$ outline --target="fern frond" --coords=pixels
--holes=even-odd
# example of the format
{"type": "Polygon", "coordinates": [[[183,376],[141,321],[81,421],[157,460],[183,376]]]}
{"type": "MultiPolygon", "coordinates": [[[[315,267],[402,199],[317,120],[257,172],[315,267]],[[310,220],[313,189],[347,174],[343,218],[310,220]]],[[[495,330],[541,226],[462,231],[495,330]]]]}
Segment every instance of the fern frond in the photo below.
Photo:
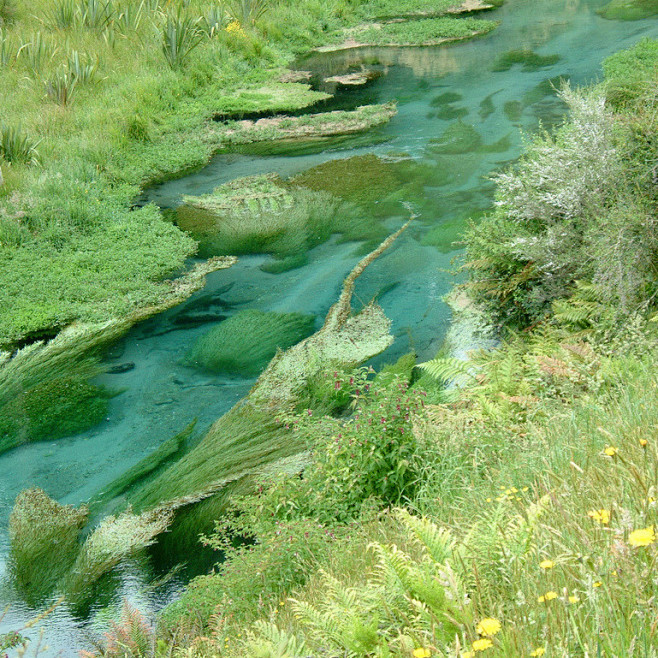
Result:
{"type": "Polygon", "coordinates": [[[473,369],[473,364],[463,360],[451,357],[441,357],[419,364],[419,367],[424,369],[434,378],[446,384],[453,384],[461,386],[471,383],[475,381],[475,376],[472,371],[473,369]]]}

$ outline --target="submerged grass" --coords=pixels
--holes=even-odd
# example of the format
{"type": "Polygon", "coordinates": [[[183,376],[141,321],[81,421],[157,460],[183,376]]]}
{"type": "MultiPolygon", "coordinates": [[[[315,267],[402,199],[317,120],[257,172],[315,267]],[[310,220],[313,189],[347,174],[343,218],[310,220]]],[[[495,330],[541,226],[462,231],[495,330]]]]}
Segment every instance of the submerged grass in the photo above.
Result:
{"type": "Polygon", "coordinates": [[[312,333],[315,322],[314,316],[295,313],[285,313],[265,312],[254,309],[248,309],[239,312],[224,321],[197,340],[185,358],[185,363],[194,367],[218,373],[227,373],[246,377],[258,375],[278,351],[287,349],[312,333]]]}

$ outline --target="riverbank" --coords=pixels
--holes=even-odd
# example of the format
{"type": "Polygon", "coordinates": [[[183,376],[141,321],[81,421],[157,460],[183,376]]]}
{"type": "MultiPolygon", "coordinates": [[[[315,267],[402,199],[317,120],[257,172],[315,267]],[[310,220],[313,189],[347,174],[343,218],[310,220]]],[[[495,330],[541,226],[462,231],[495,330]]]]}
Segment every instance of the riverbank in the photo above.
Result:
{"type": "MultiPolygon", "coordinates": [[[[286,418],[292,434],[305,436],[316,448],[303,477],[264,479],[248,494],[233,501],[236,515],[220,522],[207,542],[229,554],[220,574],[199,578],[163,618],[162,633],[184,643],[193,656],[292,655],[349,652],[357,656],[549,656],[577,652],[627,656],[640,646],[651,652],[657,583],[651,575],[656,555],[656,390],[655,274],[650,267],[656,251],[652,170],[655,117],[646,107],[655,90],[658,41],[645,41],[605,62],[606,81],[596,89],[561,92],[572,113],[555,138],[535,138],[516,168],[497,177],[498,192],[505,201],[466,235],[470,279],[463,289],[480,304],[481,313],[507,337],[498,350],[472,355],[469,363],[438,357],[413,374],[414,358],[377,375],[364,392],[364,373],[333,373],[333,389],[351,395],[355,414],[342,419],[296,415],[286,418]],[[580,229],[590,237],[578,244],[590,258],[577,257],[572,235],[567,262],[583,270],[560,288],[527,265],[531,257],[519,248],[551,238],[551,258],[559,256],[548,219],[566,197],[554,193],[569,187],[580,229]],[[595,262],[605,255],[605,268],[627,276],[604,279],[595,262]],[[229,542],[234,533],[254,539],[255,545],[235,547],[229,542]],[[599,222],[602,206],[620,223],[599,222]],[[491,269],[505,260],[506,271],[499,270],[493,291],[491,269]],[[631,203],[634,213],[618,215],[614,206],[631,203]],[[646,251],[639,261],[634,259],[639,234],[646,251]],[[554,295],[546,306],[524,303],[554,295]],[[461,386],[444,389],[441,384],[457,380],[461,386]],[[617,249],[611,256],[608,230],[617,249]],[[583,181],[596,169],[598,179],[583,181]],[[620,311],[621,299],[633,303],[620,311]],[[530,204],[538,197],[552,203],[530,204]]],[[[573,226],[565,215],[558,222],[563,238],[573,226]]]]}
{"type": "MultiPolygon", "coordinates": [[[[281,83],[277,80],[296,54],[334,39],[343,30],[364,20],[365,5],[340,6],[337,0],[311,7],[304,3],[289,7],[261,4],[241,14],[219,11],[208,3],[196,3],[185,10],[141,4],[137,9],[117,0],[93,11],[84,5],[53,3],[45,0],[36,6],[15,2],[7,4],[0,40],[3,60],[0,81],[7,92],[0,107],[4,122],[0,149],[4,182],[0,189],[0,297],[0,346],[7,349],[53,335],[73,321],[103,321],[125,317],[137,308],[157,303],[167,288],[161,281],[179,270],[194,251],[196,245],[151,206],[132,211],[131,202],[142,187],[206,164],[216,147],[207,128],[213,117],[236,118],[253,113],[270,115],[293,113],[328,97],[301,83],[281,83]]],[[[461,19],[445,18],[442,29],[451,30],[461,19]]],[[[454,10],[454,2],[443,2],[441,11],[454,10]]],[[[396,7],[395,3],[382,2],[382,11],[396,7]]],[[[368,13],[380,5],[368,3],[368,13]]]]}

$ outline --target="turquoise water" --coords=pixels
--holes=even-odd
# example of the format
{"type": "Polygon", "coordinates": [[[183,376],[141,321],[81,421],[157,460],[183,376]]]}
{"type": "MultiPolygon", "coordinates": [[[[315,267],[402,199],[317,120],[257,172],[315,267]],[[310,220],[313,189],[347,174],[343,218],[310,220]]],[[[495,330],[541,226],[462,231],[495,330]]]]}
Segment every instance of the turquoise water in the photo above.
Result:
{"type": "MultiPolygon", "coordinates": [[[[443,340],[451,316],[442,298],[456,281],[448,271],[459,248],[450,245],[465,217],[491,204],[491,185],[484,177],[519,156],[523,133],[560,121],[564,109],[545,81],[562,76],[579,85],[599,79],[601,59],[647,35],[658,36],[658,21],[618,22],[601,20],[595,13],[602,0],[511,0],[494,14],[503,24],[486,38],[446,48],[366,49],[331,55],[317,55],[299,64],[324,77],[366,62],[385,73],[365,88],[342,93],[339,100],[346,105],[397,100],[399,113],[389,124],[372,132],[376,146],[332,140],[319,153],[266,155],[220,154],[202,171],[151,190],[147,197],[165,207],[176,207],[182,194],[204,194],[223,182],[242,176],[275,171],[285,178],[328,161],[373,153],[390,160],[410,156],[430,170],[425,185],[406,197],[420,217],[391,250],[369,267],[357,286],[356,303],[366,303],[375,296],[393,322],[396,344],[380,360],[392,360],[413,347],[421,360],[433,356],[443,340]],[[438,153],[435,142],[459,117],[478,131],[483,144],[499,148],[452,154],[438,153]],[[525,70],[519,64],[498,73],[492,70],[499,55],[511,49],[532,49],[543,55],[559,54],[557,63],[537,70],[525,70]]],[[[213,324],[181,329],[181,314],[200,313],[224,317],[246,308],[315,314],[318,325],[338,294],[342,280],[359,258],[357,246],[333,240],[312,250],[306,266],[280,274],[269,274],[259,269],[269,256],[244,256],[234,268],[209,275],[206,287],[185,304],[135,328],[108,357],[108,365],[134,362],[135,368],[122,374],[100,376],[99,382],[125,391],[112,400],[108,419],[97,428],[75,437],[26,446],[0,456],[0,570],[6,570],[8,514],[16,494],[27,486],[40,486],[62,503],[80,504],[196,417],[198,435],[249,391],[251,379],[202,374],[180,364],[194,340],[213,324]]],[[[115,602],[124,596],[150,615],[174,596],[189,573],[172,579],[166,586],[151,588],[146,584],[154,574],[141,562],[125,563],[118,574],[115,602]]],[[[91,621],[75,619],[63,605],[45,623],[50,651],[44,655],[75,655],[75,650],[89,646],[89,634],[96,635],[110,612],[102,609],[91,621]]],[[[5,587],[0,596],[13,605],[0,624],[0,633],[14,627],[34,613],[5,587]]],[[[392,230],[405,219],[406,209],[393,205],[386,221],[392,230]]],[[[160,572],[172,565],[159,563],[160,572]]]]}

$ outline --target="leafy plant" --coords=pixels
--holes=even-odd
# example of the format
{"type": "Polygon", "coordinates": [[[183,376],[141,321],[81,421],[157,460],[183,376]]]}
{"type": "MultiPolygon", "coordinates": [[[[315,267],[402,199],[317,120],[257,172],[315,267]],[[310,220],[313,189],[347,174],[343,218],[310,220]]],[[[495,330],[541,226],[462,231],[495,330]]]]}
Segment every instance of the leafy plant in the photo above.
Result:
{"type": "Polygon", "coordinates": [[[270,0],[231,0],[228,5],[228,10],[231,17],[241,25],[246,26],[253,25],[269,8],[270,0]]]}
{"type": "Polygon", "coordinates": [[[79,0],[78,13],[82,24],[87,27],[99,31],[101,31],[107,27],[112,20],[115,14],[115,10],[112,0],[79,0]]]}
{"type": "Polygon", "coordinates": [[[41,32],[33,33],[31,40],[23,44],[17,53],[27,59],[27,64],[33,75],[38,75],[44,65],[52,60],[57,52],[57,48],[44,38],[41,32]]]}
{"type": "Polygon", "coordinates": [[[77,9],[76,0],[57,0],[57,1],[51,10],[49,16],[49,22],[55,27],[59,29],[67,29],[71,27],[75,24],[78,13],[77,9]]]}
{"type": "Polygon", "coordinates": [[[0,123],[0,157],[10,163],[16,163],[37,164],[41,161],[37,148],[40,142],[34,140],[19,126],[10,126],[6,124],[0,123]]]}
{"type": "Polygon", "coordinates": [[[67,64],[68,72],[76,84],[85,84],[93,81],[95,77],[98,67],[98,63],[87,60],[86,62],[82,59],[79,52],[74,50],[69,54],[67,64]]]}
{"type": "Polygon", "coordinates": [[[45,83],[47,95],[54,101],[63,106],[70,105],[75,90],[77,86],[78,80],[71,72],[60,69],[51,75],[51,76],[45,83]]]}
{"type": "Polygon", "coordinates": [[[183,16],[180,11],[176,15],[172,14],[168,15],[161,32],[161,50],[167,62],[172,69],[176,69],[182,67],[190,54],[201,42],[201,34],[198,25],[199,21],[188,16],[183,16]]]}

